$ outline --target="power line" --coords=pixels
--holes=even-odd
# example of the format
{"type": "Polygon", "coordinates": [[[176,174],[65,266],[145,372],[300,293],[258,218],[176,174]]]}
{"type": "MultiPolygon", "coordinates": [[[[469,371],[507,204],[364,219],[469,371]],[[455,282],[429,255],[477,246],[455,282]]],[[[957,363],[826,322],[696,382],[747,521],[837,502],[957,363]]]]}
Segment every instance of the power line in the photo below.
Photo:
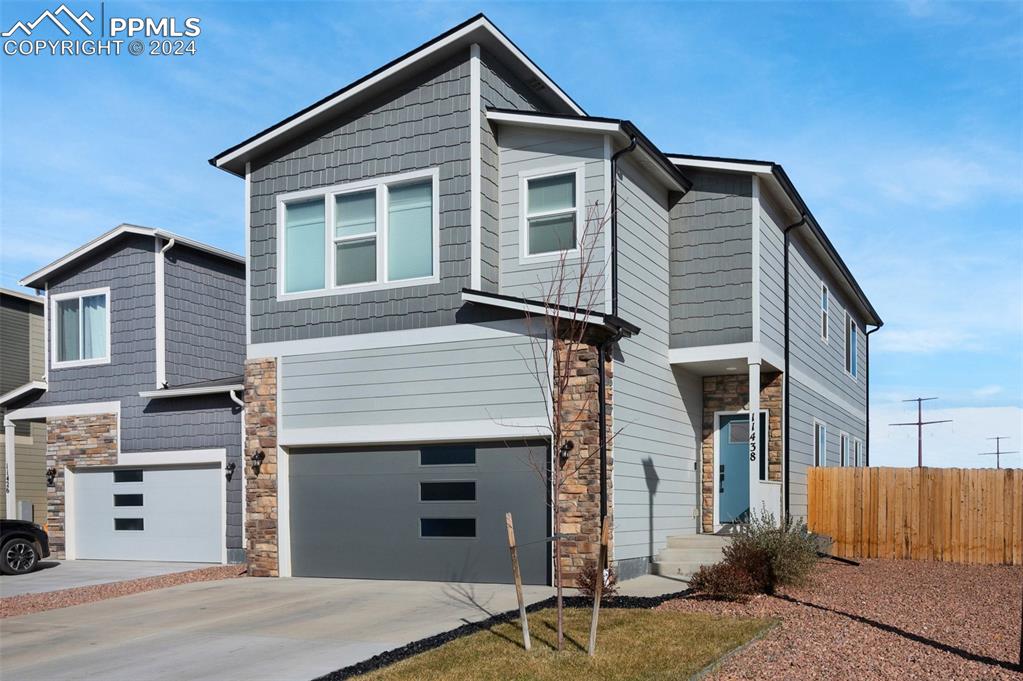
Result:
{"type": "Polygon", "coordinates": [[[992,452],[979,453],[978,455],[992,455],[996,456],[996,468],[1000,470],[1000,456],[1006,454],[1016,454],[1020,452],[1016,451],[1000,451],[1000,441],[1010,439],[1008,436],[996,436],[987,438],[989,440],[996,440],[996,451],[992,452]]]}
{"type": "Polygon", "coordinates": [[[922,421],[922,402],[939,399],[936,397],[920,397],[904,400],[902,402],[916,402],[918,407],[918,417],[916,422],[893,423],[888,425],[893,426],[916,426],[918,433],[918,467],[923,467],[923,447],[922,442],[923,426],[928,425],[951,422],[951,419],[928,421],[922,421]]]}

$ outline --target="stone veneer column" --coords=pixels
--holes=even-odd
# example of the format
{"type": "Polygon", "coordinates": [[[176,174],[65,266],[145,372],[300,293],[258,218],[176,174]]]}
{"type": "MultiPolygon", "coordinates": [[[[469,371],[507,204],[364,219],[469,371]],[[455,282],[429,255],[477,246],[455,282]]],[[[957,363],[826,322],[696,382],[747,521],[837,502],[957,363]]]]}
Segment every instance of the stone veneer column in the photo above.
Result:
{"type": "Polygon", "coordinates": [[[277,466],[277,362],[275,358],[246,360],[245,367],[245,397],[246,409],[244,467],[246,479],[245,526],[247,541],[248,575],[253,576],[279,576],[278,547],[277,466]],[[253,454],[262,450],[264,457],[257,476],[252,463],[253,454]]]}
{"type": "MultiPolygon", "coordinates": [[[[709,376],[703,379],[703,418],[701,503],[702,507],[702,528],[704,532],[713,532],[713,518],[714,488],[717,483],[714,467],[714,413],[721,411],[740,411],[748,409],[749,396],[748,389],[748,376],[740,374],[709,376]]],[[[782,481],[782,392],[783,388],[782,373],[765,372],[761,374],[760,407],[768,411],[768,480],[782,481]]]]}
{"type": "MultiPolygon", "coordinates": [[[[567,392],[560,403],[564,428],[563,441],[572,440],[573,447],[562,470],[573,473],[563,481],[559,498],[561,521],[560,532],[568,536],[562,543],[562,569],[565,586],[572,586],[583,567],[598,558],[600,534],[600,461],[599,438],[599,376],[598,349],[593,345],[581,344],[574,353],[567,392]]],[[[607,379],[604,399],[607,405],[607,466],[608,520],[613,530],[612,447],[612,422],[611,418],[613,361],[609,360],[605,364],[607,379]]],[[[555,347],[558,357],[559,366],[565,366],[570,345],[567,341],[557,341],[555,347]]],[[[613,556],[613,531],[609,547],[609,564],[613,556]]],[[[558,461],[558,452],[553,455],[558,461]]]]}
{"type": "Polygon", "coordinates": [[[56,471],[53,483],[47,490],[47,528],[52,558],[66,559],[66,544],[65,471],[68,467],[73,471],[83,468],[117,464],[118,435],[116,413],[80,416],[52,417],[47,419],[47,443],[46,466],[56,471]]]}

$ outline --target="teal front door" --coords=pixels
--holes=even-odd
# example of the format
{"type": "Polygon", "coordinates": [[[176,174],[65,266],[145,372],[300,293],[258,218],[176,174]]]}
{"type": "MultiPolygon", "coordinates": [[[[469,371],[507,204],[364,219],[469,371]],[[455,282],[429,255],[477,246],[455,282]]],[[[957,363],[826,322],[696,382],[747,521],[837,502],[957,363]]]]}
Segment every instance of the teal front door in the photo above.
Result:
{"type": "MultiPolygon", "coordinates": [[[[718,519],[720,523],[731,523],[744,522],[748,519],[750,503],[749,414],[735,414],[719,416],[718,445],[718,502],[719,506],[718,519]]],[[[764,413],[760,415],[760,454],[762,459],[766,453],[762,443],[766,440],[764,432],[765,422],[764,413]]]]}

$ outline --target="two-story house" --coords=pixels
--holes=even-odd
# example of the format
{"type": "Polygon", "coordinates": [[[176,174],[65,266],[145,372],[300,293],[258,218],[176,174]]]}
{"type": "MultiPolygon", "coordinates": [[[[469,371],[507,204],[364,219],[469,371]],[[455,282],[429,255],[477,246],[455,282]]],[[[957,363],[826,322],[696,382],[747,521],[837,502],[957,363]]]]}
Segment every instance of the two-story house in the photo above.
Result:
{"type": "Polygon", "coordinates": [[[244,179],[246,230],[246,483],[249,574],[483,581],[509,581],[504,513],[513,513],[525,581],[548,584],[554,571],[548,538],[558,532],[569,545],[561,567],[570,578],[594,556],[603,514],[612,522],[612,558],[623,578],[647,572],[669,538],[719,531],[762,507],[775,514],[805,514],[805,466],[854,460],[865,439],[867,359],[863,331],[881,322],[781,169],[774,165],[665,155],[629,121],[590,116],[483,15],[479,15],[211,159],[211,164],[244,179]],[[544,320],[584,319],[589,329],[559,411],[571,412],[573,427],[560,451],[552,453],[551,359],[567,347],[544,320]],[[549,474],[556,466],[572,472],[554,500],[549,474]],[[551,504],[560,507],[561,527],[553,528],[551,504]]]}
{"type": "MultiPolygon", "coordinates": [[[[45,351],[41,375],[5,397],[5,447],[19,458],[18,423],[44,420],[46,433],[46,523],[53,553],[59,558],[224,562],[245,560],[241,529],[243,484],[241,471],[244,334],[244,260],[239,256],[163,230],[122,224],[18,282],[46,293],[43,330],[45,351]]],[[[16,476],[10,493],[18,493],[19,481],[16,476]]]]}
{"type": "MultiPolygon", "coordinates": [[[[0,289],[0,411],[34,381],[41,381],[43,376],[44,350],[43,298],[7,289],[0,289]]],[[[45,422],[37,421],[18,421],[13,435],[19,454],[16,461],[13,449],[8,449],[5,442],[0,445],[3,486],[0,492],[0,517],[31,520],[41,524],[45,522],[46,512],[45,462],[46,440],[45,422]]]]}

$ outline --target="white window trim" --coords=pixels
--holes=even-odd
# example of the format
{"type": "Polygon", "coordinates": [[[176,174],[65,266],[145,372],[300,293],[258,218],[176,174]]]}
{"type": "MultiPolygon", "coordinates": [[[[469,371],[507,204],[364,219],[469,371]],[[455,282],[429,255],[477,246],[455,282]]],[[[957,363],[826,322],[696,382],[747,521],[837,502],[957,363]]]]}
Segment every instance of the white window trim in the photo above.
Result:
{"type": "MultiPolygon", "coordinates": [[[[110,363],[112,341],[111,332],[111,296],[109,287],[102,287],[58,294],[52,294],[48,296],[49,304],[55,308],[49,312],[51,326],[49,335],[51,360],[49,365],[51,369],[56,369],[102,365],[110,363]],[[59,316],[55,312],[57,304],[61,301],[81,298],[101,295],[105,296],[106,322],[106,351],[104,357],[63,361],[58,360],[59,354],[59,316]]],[[[83,318],[80,311],[80,323],[83,318]]]]}
{"type": "Polygon", "coordinates": [[[863,459],[863,450],[862,441],[858,438],[852,438],[852,455],[853,465],[860,468],[863,464],[862,457],[863,459]]]}
{"type": "Polygon", "coordinates": [[[843,358],[843,367],[845,374],[855,381],[858,381],[858,353],[860,330],[855,320],[847,310],[845,316],[844,339],[845,348],[843,358]],[[856,340],[856,346],[850,349],[850,340],[852,337],[851,328],[855,330],[856,340]]]}
{"type": "Polygon", "coordinates": [[[814,459],[813,466],[827,467],[827,425],[822,421],[818,419],[813,419],[813,446],[812,451],[814,459]],[[823,445],[819,462],[817,456],[817,449],[820,442],[817,432],[819,426],[823,440],[823,445]]]}
{"type": "Polygon", "coordinates": [[[841,431],[839,433],[839,448],[840,466],[847,467],[851,465],[852,452],[851,439],[848,433],[841,431]]]}
{"type": "Polygon", "coordinates": [[[519,200],[519,259],[520,263],[557,262],[563,258],[574,259],[580,256],[580,240],[585,226],[583,212],[585,193],[584,180],[585,182],[584,163],[552,167],[548,167],[518,172],[519,200]],[[573,249],[530,255],[528,245],[529,232],[528,227],[528,217],[543,217],[567,213],[567,210],[548,211],[530,215],[528,209],[528,181],[543,178],[575,173],[575,205],[574,209],[576,225],[575,233],[576,243],[573,249]]]}
{"type": "Polygon", "coordinates": [[[433,168],[313,189],[277,195],[276,227],[277,249],[277,299],[282,301],[325,297],[440,283],[440,265],[439,168],[433,168]],[[391,281],[387,279],[387,254],[388,220],[386,196],[387,187],[425,179],[431,180],[432,189],[433,229],[433,272],[432,276],[391,281]],[[377,282],[334,286],[334,248],[335,196],[367,190],[376,189],[377,231],[377,282]],[[285,291],[286,244],[285,239],[285,209],[288,204],[323,197],[325,215],[324,244],[324,288],[301,292],[289,293],[285,291]]]}
{"type": "Polygon", "coordinates": [[[828,344],[830,335],[830,311],[831,307],[830,300],[830,288],[822,281],[818,289],[819,323],[819,332],[820,338],[823,343],[828,344]]]}

